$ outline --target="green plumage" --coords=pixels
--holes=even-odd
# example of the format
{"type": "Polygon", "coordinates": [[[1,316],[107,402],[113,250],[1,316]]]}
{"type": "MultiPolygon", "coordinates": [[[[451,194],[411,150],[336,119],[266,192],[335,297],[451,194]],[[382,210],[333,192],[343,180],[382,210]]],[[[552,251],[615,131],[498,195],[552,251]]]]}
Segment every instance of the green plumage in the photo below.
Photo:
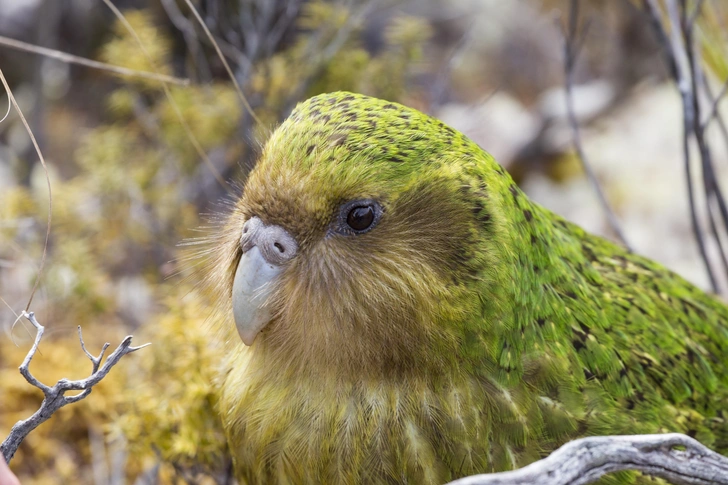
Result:
{"type": "MultiPolygon", "coordinates": [[[[276,316],[251,348],[236,342],[228,353],[222,384],[222,417],[242,483],[441,483],[466,475],[512,469],[541,458],[568,440],[589,435],[684,432],[722,453],[728,453],[728,307],[661,266],[589,233],[530,201],[492,157],[460,133],[423,114],[397,104],[348,93],[320,95],[300,104],[269,140],[225,232],[218,268],[227,293],[240,253],[239,238],[243,222],[253,216],[286,229],[299,242],[299,253],[288,263],[275,295],[276,316]],[[378,200],[385,209],[380,223],[366,234],[344,236],[331,232],[341,204],[362,198],[378,200]]],[[[642,478],[624,472],[609,479],[616,483],[634,483],[642,478]]]]}

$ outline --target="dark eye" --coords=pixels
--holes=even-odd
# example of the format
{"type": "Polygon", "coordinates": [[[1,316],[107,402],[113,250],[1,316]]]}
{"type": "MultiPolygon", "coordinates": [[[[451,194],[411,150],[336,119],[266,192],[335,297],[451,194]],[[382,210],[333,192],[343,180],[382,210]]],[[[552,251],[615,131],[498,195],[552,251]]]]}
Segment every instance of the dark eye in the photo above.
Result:
{"type": "Polygon", "coordinates": [[[363,231],[369,228],[373,223],[375,219],[375,214],[372,205],[360,206],[352,208],[347,215],[346,224],[352,229],[356,231],[363,231]]]}
{"type": "Polygon", "coordinates": [[[339,210],[339,215],[333,228],[334,232],[345,235],[352,235],[366,233],[375,227],[378,223],[383,213],[383,208],[376,200],[368,199],[360,199],[351,201],[342,205],[339,210]]]}

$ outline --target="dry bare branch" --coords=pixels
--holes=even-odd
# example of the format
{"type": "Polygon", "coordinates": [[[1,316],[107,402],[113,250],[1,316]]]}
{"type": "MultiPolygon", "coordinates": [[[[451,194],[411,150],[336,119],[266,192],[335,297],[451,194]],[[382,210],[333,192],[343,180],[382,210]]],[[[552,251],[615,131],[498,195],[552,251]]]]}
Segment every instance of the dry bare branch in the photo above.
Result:
{"type": "Polygon", "coordinates": [[[23,316],[36,328],[36,336],[32,346],[19,368],[20,372],[28,383],[41,390],[45,397],[39,409],[29,418],[17,422],[13,427],[9,435],[0,446],[0,450],[6,462],[10,461],[21,443],[28,434],[41,424],[50,418],[57,410],[66,405],[80,401],[89,395],[93,387],[100,382],[119,361],[123,356],[145,347],[150,344],[135,347],[131,346],[132,336],[126,336],[110,356],[102,363],[104,355],[110,344],[105,343],[98,357],[93,356],[86,348],[79,325],[78,329],[79,339],[83,351],[92,363],[92,371],[90,376],[84,379],[76,380],[61,379],[54,386],[48,386],[42,383],[31,374],[29,367],[31,361],[37,351],[45,329],[37,320],[33,312],[23,312],[23,316]],[[69,391],[82,391],[72,396],[64,395],[69,391]]]}
{"type": "Polygon", "coordinates": [[[6,79],[2,70],[0,68],[0,80],[12,105],[15,109],[29,137],[42,165],[48,190],[48,209],[45,238],[42,255],[37,274],[25,311],[27,312],[30,308],[34,297],[40,283],[45,267],[51,230],[52,222],[53,195],[48,167],[35,136],[20,107],[6,79]]]}
{"type": "Polygon", "coordinates": [[[200,41],[195,31],[194,25],[181,12],[175,0],[161,0],[161,4],[172,24],[181,32],[183,36],[192,61],[200,78],[205,81],[209,81],[213,78],[208,61],[204,54],[200,41]]]}
{"type": "Polygon", "coordinates": [[[189,80],[166,75],[136,70],[114,65],[89,59],[53,49],[38,46],[0,35],[0,44],[13,49],[40,55],[67,63],[74,64],[109,72],[123,76],[141,78],[185,86],[189,84],[189,80]]]}
{"type": "MultiPolygon", "coordinates": [[[[703,130],[707,129],[713,119],[719,116],[718,108],[720,103],[728,92],[728,79],[723,84],[717,96],[713,97],[712,94],[710,95],[711,103],[711,107],[709,113],[706,118],[702,125],[703,130]]],[[[706,90],[710,88],[707,85],[706,90]]]]}
{"type": "Polygon", "coordinates": [[[728,206],[715,173],[711,149],[705,134],[713,118],[719,118],[719,125],[726,136],[728,132],[718,110],[718,104],[724,95],[725,87],[714,97],[705,78],[701,60],[700,47],[694,36],[695,24],[699,18],[703,2],[696,2],[692,11],[688,12],[688,3],[684,0],[665,0],[662,4],[656,0],[642,0],[642,6],[662,48],[670,74],[680,94],[683,113],[683,158],[692,228],[713,291],[719,293],[718,279],[707,250],[707,241],[700,221],[697,192],[699,185],[692,180],[691,138],[697,143],[702,179],[702,188],[705,194],[705,213],[713,240],[723,265],[724,277],[728,275],[728,256],[721,240],[720,229],[728,229],[728,206]],[[701,102],[705,99],[709,100],[708,116],[704,117],[701,102]]]}
{"type": "Polygon", "coordinates": [[[244,94],[241,87],[231,69],[217,42],[202,18],[190,0],[185,0],[186,4],[203,30],[210,41],[230,78],[243,105],[248,112],[258,125],[264,128],[266,128],[255,113],[244,94]]]}
{"type": "Polygon", "coordinates": [[[546,458],[514,471],[491,474],[476,475],[453,481],[448,485],[582,485],[590,483],[609,473],[628,470],[634,470],[650,476],[664,479],[676,485],[728,485],[728,458],[709,449],[694,439],[682,434],[665,434],[622,436],[605,436],[584,438],[567,443],[546,458]]]}
{"type": "Polygon", "coordinates": [[[622,230],[619,222],[607,198],[603,191],[587,157],[582,144],[579,125],[575,112],[573,93],[573,74],[580,47],[586,35],[587,28],[582,29],[581,36],[578,35],[577,29],[579,13],[579,0],[571,0],[566,30],[564,34],[564,54],[566,107],[569,124],[571,128],[574,147],[583,169],[595,192],[612,230],[624,246],[631,252],[631,248],[622,230]]]}

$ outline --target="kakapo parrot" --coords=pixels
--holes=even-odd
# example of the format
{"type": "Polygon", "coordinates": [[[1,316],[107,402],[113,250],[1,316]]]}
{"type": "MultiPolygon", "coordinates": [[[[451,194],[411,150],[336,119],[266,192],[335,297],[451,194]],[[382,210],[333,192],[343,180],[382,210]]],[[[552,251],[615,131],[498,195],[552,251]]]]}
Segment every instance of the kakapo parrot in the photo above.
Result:
{"type": "MultiPolygon", "coordinates": [[[[439,484],[467,475],[515,469],[542,458],[570,439],[594,435],[682,432],[725,454],[728,449],[728,306],[660,265],[607,240],[590,234],[530,200],[491,156],[465,136],[432,117],[396,103],[345,92],[318,95],[298,105],[266,143],[219,238],[214,277],[221,282],[230,315],[226,323],[235,337],[223,364],[219,407],[240,483],[388,483],[439,484]]],[[[611,477],[612,483],[638,483],[646,478],[628,471],[611,477]]]]}

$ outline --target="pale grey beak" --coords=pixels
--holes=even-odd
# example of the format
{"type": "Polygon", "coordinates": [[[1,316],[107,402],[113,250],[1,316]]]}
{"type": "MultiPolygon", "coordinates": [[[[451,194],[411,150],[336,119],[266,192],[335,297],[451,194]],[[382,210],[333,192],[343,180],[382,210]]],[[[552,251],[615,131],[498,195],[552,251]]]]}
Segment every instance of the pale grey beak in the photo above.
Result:
{"type": "Polygon", "coordinates": [[[296,241],[282,227],[274,225],[267,226],[257,217],[253,217],[244,223],[241,241],[242,255],[235,273],[232,292],[233,315],[239,335],[246,345],[252,345],[258,334],[272,319],[274,310],[271,304],[271,296],[275,290],[278,277],[283,270],[283,265],[296,255],[298,247],[296,241]]]}

